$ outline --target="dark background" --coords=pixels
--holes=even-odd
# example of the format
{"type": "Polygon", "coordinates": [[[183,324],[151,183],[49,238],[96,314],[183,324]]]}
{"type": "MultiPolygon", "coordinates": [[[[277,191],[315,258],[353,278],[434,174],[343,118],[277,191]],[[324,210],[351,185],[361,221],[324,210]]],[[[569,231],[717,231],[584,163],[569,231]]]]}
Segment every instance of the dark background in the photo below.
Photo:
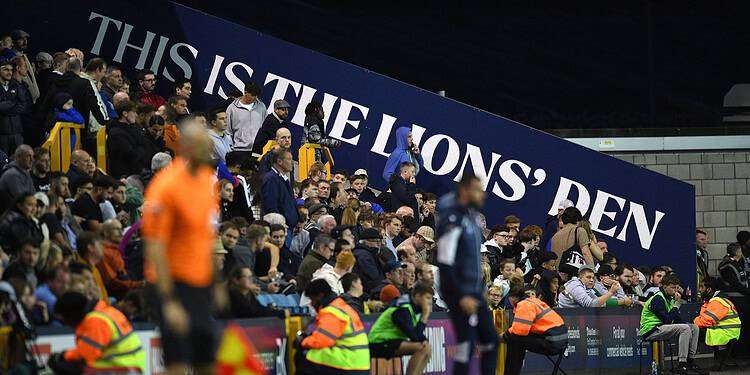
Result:
{"type": "Polygon", "coordinates": [[[563,135],[591,133],[593,129],[605,128],[604,133],[650,134],[695,132],[699,127],[712,129],[710,133],[738,131],[721,127],[723,97],[734,83],[745,82],[750,32],[748,2],[680,2],[654,1],[554,3],[550,2],[500,1],[490,5],[456,2],[447,4],[431,1],[409,2],[265,0],[258,1],[194,0],[177,0],[177,2],[259,30],[274,36],[432,91],[446,90],[447,96],[535,127],[563,135]]]}

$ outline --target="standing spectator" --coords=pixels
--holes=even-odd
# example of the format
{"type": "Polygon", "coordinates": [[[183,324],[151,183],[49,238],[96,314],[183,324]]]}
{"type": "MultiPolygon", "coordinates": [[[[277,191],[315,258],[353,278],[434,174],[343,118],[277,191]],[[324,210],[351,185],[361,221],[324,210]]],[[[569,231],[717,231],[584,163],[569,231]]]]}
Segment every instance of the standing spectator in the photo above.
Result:
{"type": "Polygon", "coordinates": [[[0,173],[0,211],[7,210],[16,199],[24,194],[33,194],[35,191],[34,183],[30,173],[32,167],[34,155],[33,150],[29,145],[21,145],[14,151],[14,161],[6,165],[0,173]]]}
{"type": "Polygon", "coordinates": [[[81,181],[80,186],[84,192],[79,196],[71,206],[72,213],[84,219],[82,225],[82,229],[98,233],[101,232],[101,227],[104,220],[100,204],[111,198],[115,182],[110,176],[102,175],[93,180],[89,179],[81,181]]]}
{"type": "Polygon", "coordinates": [[[656,341],[669,340],[679,337],[678,354],[679,363],[677,370],[679,374],[704,373],[694,362],[699,338],[699,330],[696,325],[687,323],[680,317],[679,310],[682,303],[681,295],[678,291],[680,283],[676,276],[670,275],[664,278],[663,286],[660,291],[646,301],[642,310],[640,322],[640,334],[644,341],[656,341]]]}
{"type": "Polygon", "coordinates": [[[123,84],[123,75],[121,69],[118,67],[112,65],[108,67],[106,75],[102,83],[102,91],[109,101],[113,101],[115,94],[119,91],[123,84]]]}
{"type": "Polygon", "coordinates": [[[310,282],[313,278],[313,274],[327,263],[333,254],[335,246],[335,240],[328,235],[324,234],[319,234],[315,243],[314,249],[303,259],[299,269],[295,278],[298,290],[305,290],[310,282]]]}
{"type": "MultiPolygon", "coordinates": [[[[320,102],[312,101],[305,107],[305,116],[302,140],[303,145],[308,143],[315,144],[331,148],[340,146],[340,141],[327,137],[324,124],[325,112],[320,102]]],[[[315,149],[315,157],[316,161],[324,162],[323,159],[323,152],[319,149],[315,149]]]]}
{"type": "Polygon", "coordinates": [[[140,173],[144,164],[144,160],[146,156],[145,142],[143,135],[136,122],[137,116],[136,107],[136,103],[131,100],[121,104],[117,108],[118,120],[110,124],[107,128],[107,138],[106,143],[108,162],[108,166],[110,175],[117,178],[126,177],[140,173]]]}
{"type": "Polygon", "coordinates": [[[569,207],[562,212],[561,219],[564,225],[551,239],[552,243],[551,250],[557,255],[560,260],[560,271],[575,275],[582,264],[593,266],[594,262],[594,257],[590,249],[591,240],[588,235],[586,229],[579,227],[579,222],[583,219],[580,211],[574,207],[569,207]],[[567,257],[562,257],[564,252],[567,257]]]}
{"type": "Polygon", "coordinates": [[[47,82],[42,85],[41,77],[37,77],[39,78],[41,100],[39,103],[37,117],[36,116],[37,121],[44,121],[48,113],[52,110],[54,103],[53,101],[55,96],[60,93],[59,88],[57,83],[62,77],[67,70],[68,60],[69,59],[68,55],[62,52],[58,52],[53,55],[52,64],[52,68],[45,80],[47,82]]]}
{"type": "Polygon", "coordinates": [[[46,92],[49,85],[49,78],[52,73],[53,67],[53,56],[46,52],[38,52],[35,58],[35,67],[34,71],[39,89],[40,94],[39,99],[36,104],[41,104],[41,100],[45,98],[46,92]]]}
{"type": "Polygon", "coordinates": [[[437,233],[440,245],[438,249],[437,260],[440,270],[441,295],[448,305],[452,323],[457,334],[457,351],[454,356],[454,374],[467,374],[476,342],[480,342],[481,362],[481,374],[485,375],[494,374],[497,366],[498,340],[491,315],[484,298],[484,283],[480,268],[480,248],[483,238],[479,227],[477,210],[483,206],[485,199],[485,192],[480,179],[468,172],[461,178],[455,193],[450,193],[442,198],[438,204],[437,233]]]}
{"type": "Polygon", "coordinates": [[[131,96],[137,101],[150,105],[154,108],[158,108],[166,103],[165,99],[161,96],[155,93],[157,79],[155,73],[149,70],[143,70],[137,75],[138,86],[131,96]]]}
{"type": "Polygon", "coordinates": [[[35,102],[39,96],[39,88],[35,74],[30,60],[27,55],[29,34],[22,30],[12,30],[10,35],[13,40],[13,47],[15,54],[23,59],[23,63],[28,71],[28,77],[27,84],[33,100],[35,102]]]}
{"type": "Polygon", "coordinates": [[[35,191],[48,192],[50,191],[50,182],[51,182],[49,173],[50,171],[50,153],[48,149],[41,147],[34,149],[34,159],[31,171],[31,177],[33,181],[35,191]]]}
{"type": "Polygon", "coordinates": [[[263,154],[263,149],[267,142],[274,139],[277,131],[281,128],[289,128],[290,124],[287,120],[289,113],[290,104],[287,101],[280,99],[274,102],[274,111],[267,115],[253,143],[252,152],[258,154],[263,154]]]}
{"type": "Polygon", "coordinates": [[[9,155],[14,153],[17,147],[23,144],[23,127],[22,116],[31,110],[32,103],[28,101],[29,94],[25,86],[19,83],[13,79],[14,68],[11,62],[7,60],[0,59],[0,150],[9,155]]]}
{"type": "Polygon", "coordinates": [[[89,144],[96,144],[95,138],[96,132],[110,120],[106,105],[98,89],[98,85],[105,76],[107,67],[105,60],[100,58],[92,58],[85,67],[85,72],[79,73],[80,79],[73,81],[70,88],[70,92],[74,100],[74,107],[81,113],[85,120],[84,134],[89,138],[89,144]]]}
{"type": "Polygon", "coordinates": [[[299,218],[289,175],[293,168],[292,154],[289,150],[279,149],[274,152],[274,161],[272,170],[264,175],[261,189],[261,193],[264,213],[279,213],[285,218],[287,226],[292,227],[296,226],[299,218]]]}
{"type": "Polygon", "coordinates": [[[115,219],[111,219],[104,222],[103,227],[103,248],[102,259],[96,266],[99,271],[105,286],[107,290],[110,294],[118,299],[122,299],[129,290],[139,288],[145,285],[143,280],[136,280],[128,274],[118,246],[122,239],[123,235],[122,223],[115,219]]]}
{"type": "Polygon", "coordinates": [[[398,170],[403,163],[407,162],[411,163],[415,166],[415,170],[413,174],[416,178],[423,164],[422,157],[418,146],[413,143],[412,134],[411,130],[406,127],[401,127],[396,130],[396,148],[391,153],[388,158],[382,176],[388,184],[391,180],[391,174],[398,174],[398,170]]]}
{"type": "Polygon", "coordinates": [[[215,333],[211,317],[212,285],[216,298],[215,303],[220,310],[224,308],[227,298],[226,291],[219,286],[220,279],[213,269],[211,259],[215,236],[211,220],[217,213],[217,194],[213,187],[215,172],[210,166],[211,141],[204,129],[194,121],[184,123],[179,144],[179,157],[153,179],[146,193],[142,230],[146,246],[146,279],[150,283],[151,305],[162,307],[154,309],[161,329],[167,369],[170,373],[185,372],[186,366],[193,364],[197,374],[208,374],[214,359],[215,333]]]}
{"type": "Polygon", "coordinates": [[[413,210],[414,215],[418,215],[419,209],[417,201],[415,196],[416,192],[416,186],[414,183],[416,165],[410,162],[405,162],[400,165],[398,175],[392,176],[390,184],[391,196],[391,203],[390,205],[392,209],[397,209],[403,206],[407,206],[413,210]]]}
{"type": "Polygon", "coordinates": [[[212,156],[214,160],[225,162],[226,154],[232,150],[232,138],[226,131],[226,124],[227,116],[224,109],[217,109],[210,112],[208,120],[209,128],[208,132],[213,142],[213,147],[212,156]]]}
{"type": "MultiPolygon", "coordinates": [[[[291,133],[288,128],[281,127],[276,132],[276,136],[275,140],[278,147],[274,150],[289,150],[291,153],[291,146],[292,140],[291,133]]],[[[259,163],[258,168],[258,172],[262,175],[270,171],[273,165],[273,158],[274,152],[268,152],[263,155],[259,163]]]]}
{"type": "Polygon", "coordinates": [[[54,310],[57,299],[61,297],[68,290],[71,278],[67,269],[61,266],[60,266],[49,269],[46,273],[45,278],[45,282],[36,288],[35,295],[38,300],[44,303],[50,316],[54,316],[54,310]]]}
{"type": "Polygon", "coordinates": [[[557,215],[548,215],[545,221],[543,233],[543,236],[540,242],[543,249],[550,250],[549,242],[552,237],[558,230],[562,228],[562,223],[560,218],[564,210],[570,207],[575,207],[571,200],[565,199],[558,202],[558,210],[557,215]]]}
{"type": "Polygon", "coordinates": [[[708,266],[708,252],[707,248],[708,244],[708,238],[706,232],[700,229],[696,229],[696,246],[697,268],[697,275],[698,277],[697,282],[699,286],[704,278],[705,279],[709,277],[708,266]]]}
{"type": "Polygon", "coordinates": [[[234,148],[237,151],[251,153],[253,149],[255,139],[263,123],[266,116],[267,109],[265,105],[259,98],[262,89],[254,82],[246,82],[243,96],[233,101],[226,109],[227,121],[227,127],[232,136],[234,148]]]}

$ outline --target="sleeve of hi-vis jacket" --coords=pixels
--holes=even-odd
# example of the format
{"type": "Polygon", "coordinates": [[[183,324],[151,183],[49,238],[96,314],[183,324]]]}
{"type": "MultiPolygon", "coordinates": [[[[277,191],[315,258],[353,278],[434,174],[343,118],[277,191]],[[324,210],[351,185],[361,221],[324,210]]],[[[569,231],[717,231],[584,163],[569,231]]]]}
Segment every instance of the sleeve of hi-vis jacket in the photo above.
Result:
{"type": "Polygon", "coordinates": [[[530,303],[519,303],[515,309],[512,325],[508,330],[508,332],[518,336],[528,336],[536,315],[535,307],[530,303]]]}
{"type": "Polygon", "coordinates": [[[713,326],[717,324],[721,320],[728,314],[728,308],[717,301],[710,301],[702,306],[700,313],[694,320],[694,324],[701,328],[713,326]]]}
{"type": "Polygon", "coordinates": [[[336,342],[343,334],[346,327],[346,322],[342,321],[332,314],[324,311],[321,311],[317,320],[317,328],[312,334],[303,340],[301,344],[303,348],[314,349],[320,349],[334,346],[336,342]]]}
{"type": "Polygon", "coordinates": [[[92,317],[88,317],[80,324],[76,331],[76,338],[75,347],[65,352],[64,358],[69,361],[73,361],[83,359],[87,364],[91,364],[101,357],[104,349],[110,342],[112,333],[110,328],[106,322],[100,318],[92,317]]]}

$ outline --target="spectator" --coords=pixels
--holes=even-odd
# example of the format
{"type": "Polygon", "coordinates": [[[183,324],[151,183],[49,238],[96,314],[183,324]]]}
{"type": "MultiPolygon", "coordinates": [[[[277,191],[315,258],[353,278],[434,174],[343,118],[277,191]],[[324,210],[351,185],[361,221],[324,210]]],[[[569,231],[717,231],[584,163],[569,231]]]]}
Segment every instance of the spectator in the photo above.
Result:
{"type": "Polygon", "coordinates": [[[40,244],[44,237],[41,229],[34,219],[37,203],[36,199],[32,193],[24,193],[17,198],[12,208],[6,211],[0,218],[0,248],[10,252],[11,255],[16,253],[21,247],[24,241],[32,241],[40,244]]]}
{"type": "MultiPolygon", "coordinates": [[[[325,133],[325,127],[324,123],[325,113],[321,103],[313,100],[312,102],[308,103],[305,109],[305,116],[302,140],[302,144],[315,144],[330,148],[339,147],[340,145],[340,141],[327,137],[325,133]]],[[[321,149],[315,149],[315,157],[316,161],[323,162],[323,154],[321,149]]]]}
{"type": "Polygon", "coordinates": [[[391,214],[390,215],[386,215],[383,221],[384,229],[384,239],[385,247],[389,250],[392,255],[392,259],[397,259],[397,252],[396,248],[403,240],[399,235],[401,231],[402,223],[401,219],[395,215],[391,214]]]}
{"type": "Polygon", "coordinates": [[[9,281],[13,287],[18,300],[21,304],[25,315],[30,321],[31,324],[38,326],[48,324],[49,320],[49,314],[45,303],[37,300],[29,283],[23,279],[13,278],[9,281]]]}
{"type": "Polygon", "coordinates": [[[415,170],[415,164],[407,162],[400,165],[398,175],[394,174],[390,183],[391,197],[390,207],[394,209],[404,206],[411,208],[414,215],[418,214],[420,211],[415,197],[416,191],[416,185],[414,184],[415,170]]]}
{"type": "Polygon", "coordinates": [[[426,259],[426,254],[423,254],[430,246],[434,244],[434,230],[427,226],[422,226],[410,237],[406,239],[397,246],[397,250],[403,247],[410,246],[414,249],[416,253],[423,253],[418,256],[422,259],[426,259]]]}
{"type": "Polygon", "coordinates": [[[487,299],[488,307],[491,311],[498,310],[505,310],[505,305],[503,302],[503,292],[502,288],[496,285],[490,285],[487,290],[487,299]]]}
{"type": "Polygon", "coordinates": [[[13,158],[14,160],[5,166],[0,173],[0,212],[8,209],[15,200],[24,194],[29,193],[33,194],[36,190],[34,184],[30,171],[32,167],[34,155],[33,150],[30,146],[21,144],[15,150],[13,158]]]}
{"type": "Polygon", "coordinates": [[[233,183],[225,179],[222,179],[216,183],[217,189],[219,192],[220,198],[219,209],[220,213],[219,217],[219,221],[223,222],[228,221],[232,218],[230,211],[230,205],[234,199],[234,188],[233,183]]]}
{"type": "Polygon", "coordinates": [[[332,255],[335,247],[335,241],[328,234],[320,234],[316,239],[315,246],[313,250],[303,259],[295,279],[298,290],[305,290],[312,279],[315,272],[328,262],[332,255]]]}
{"type": "Polygon", "coordinates": [[[558,302],[559,288],[562,284],[562,280],[558,272],[554,270],[544,270],[540,275],[539,279],[536,286],[536,293],[539,299],[546,303],[553,308],[558,306],[558,302]]]}
{"type": "MultiPolygon", "coordinates": [[[[144,163],[143,168],[150,169],[152,160],[155,155],[166,150],[163,134],[165,123],[163,118],[152,114],[148,118],[144,127],[144,152],[145,154],[143,160],[144,163]]],[[[149,110],[153,107],[148,106],[150,105],[142,104],[138,106],[138,111],[149,110]]],[[[150,114],[154,112],[146,112],[150,114]]]]}
{"type": "Polygon", "coordinates": [[[189,80],[185,78],[175,80],[174,88],[174,95],[180,96],[185,98],[188,100],[190,99],[192,92],[192,85],[189,80]]]}
{"type": "Polygon", "coordinates": [[[483,256],[486,256],[490,267],[491,273],[490,275],[493,280],[499,275],[501,271],[500,263],[504,258],[502,256],[510,251],[506,248],[509,248],[508,240],[512,237],[508,228],[503,225],[496,225],[491,228],[489,240],[485,241],[482,245],[480,250],[483,256]]]}
{"type": "Polygon", "coordinates": [[[647,300],[642,311],[640,323],[640,334],[644,341],[654,341],[669,340],[679,336],[678,356],[679,362],[677,370],[681,374],[696,373],[705,373],[694,363],[699,337],[699,330],[696,325],[685,323],[680,316],[679,309],[682,303],[681,295],[678,291],[680,282],[675,275],[664,277],[663,287],[654,295],[647,300]]]}
{"type": "Polygon", "coordinates": [[[406,127],[401,127],[396,130],[396,147],[388,158],[382,175],[386,183],[390,183],[393,174],[397,174],[403,163],[411,163],[414,167],[413,176],[416,177],[418,175],[423,164],[422,157],[418,146],[413,143],[412,134],[411,130],[406,127]]]}
{"type": "MultiPolygon", "coordinates": [[[[733,299],[742,300],[750,297],[750,289],[748,283],[748,276],[744,268],[745,267],[744,256],[742,252],[742,247],[737,243],[731,243],[727,245],[727,253],[719,265],[718,270],[721,278],[727,287],[726,290],[733,299]]],[[[738,307],[741,311],[744,310],[745,303],[741,303],[738,307]]]]}
{"type": "Polygon", "coordinates": [[[619,264],[614,270],[614,275],[616,276],[617,280],[622,288],[624,294],[630,297],[634,302],[638,302],[639,298],[642,296],[642,292],[636,282],[635,284],[633,279],[634,275],[634,269],[627,264],[619,264]]]}
{"type": "Polygon", "coordinates": [[[14,153],[17,147],[23,144],[23,127],[22,116],[28,113],[31,109],[32,104],[29,100],[29,96],[28,91],[25,85],[21,84],[13,79],[14,68],[12,63],[8,60],[0,59],[0,150],[9,155],[14,153]]]}
{"type": "Polygon", "coordinates": [[[264,213],[270,213],[275,212],[283,215],[288,226],[293,227],[297,224],[299,218],[297,212],[289,174],[292,170],[293,166],[291,151],[280,149],[274,152],[274,161],[272,170],[267,173],[263,176],[263,183],[261,189],[261,193],[264,213]]]}
{"type": "Polygon", "coordinates": [[[424,205],[419,208],[423,209],[421,213],[422,221],[421,225],[430,227],[435,229],[435,218],[434,218],[437,199],[437,195],[427,192],[424,196],[424,205]]]}
{"type": "MultiPolygon", "coordinates": [[[[615,282],[620,283],[613,268],[608,265],[602,265],[597,272],[598,279],[595,283],[594,290],[596,295],[599,296],[606,294],[608,288],[610,288],[615,282]]],[[[633,305],[633,300],[625,294],[624,290],[620,284],[619,287],[614,293],[612,297],[607,302],[607,306],[622,306],[629,307],[633,305]]]]}
{"type": "Polygon", "coordinates": [[[78,79],[73,80],[69,87],[70,93],[74,100],[74,106],[84,118],[85,127],[83,137],[89,139],[89,143],[95,144],[95,140],[96,132],[110,120],[105,102],[99,92],[97,87],[106,74],[107,65],[104,59],[98,58],[92,58],[85,67],[85,71],[78,74],[78,79]]]}
{"type": "Polygon", "coordinates": [[[79,262],[87,266],[91,272],[100,297],[107,304],[109,304],[109,296],[101,274],[97,267],[104,257],[102,239],[96,234],[90,231],[81,233],[78,237],[77,242],[77,252],[75,255],[75,261],[79,262]]]}
{"type": "Polygon", "coordinates": [[[98,233],[101,232],[101,225],[104,220],[100,204],[110,199],[113,191],[114,181],[111,177],[103,175],[95,178],[93,182],[89,179],[80,181],[83,193],[77,197],[71,208],[73,214],[84,219],[82,226],[83,229],[98,233]]]}
{"type": "Polygon", "coordinates": [[[351,186],[357,193],[357,197],[360,201],[370,203],[375,203],[376,199],[376,195],[368,186],[368,175],[366,170],[362,169],[358,169],[355,174],[350,177],[350,182],[351,186]]]}
{"type": "MultiPolygon", "coordinates": [[[[288,128],[279,128],[276,132],[276,136],[275,140],[278,147],[274,150],[287,150],[291,151],[291,133],[288,128]]],[[[258,171],[261,175],[266,173],[272,169],[273,165],[273,160],[274,152],[268,152],[262,156],[258,166],[258,171]]],[[[290,176],[293,175],[290,171],[290,176]]]]}
{"type": "Polygon", "coordinates": [[[87,171],[87,165],[92,157],[85,151],[80,149],[73,151],[71,158],[71,163],[67,172],[67,176],[69,181],[69,187],[72,192],[77,192],[81,179],[85,176],[91,178],[92,176],[87,171]]]}
{"type": "Polygon", "coordinates": [[[221,315],[226,318],[237,319],[241,319],[265,317],[277,317],[283,319],[286,315],[285,311],[264,306],[258,301],[257,297],[261,292],[260,286],[254,282],[252,271],[249,267],[241,266],[237,266],[228,273],[228,280],[229,302],[228,311],[221,315]]]}
{"type": "Polygon", "coordinates": [[[101,276],[105,286],[109,294],[118,299],[123,298],[129,290],[139,288],[145,286],[145,282],[134,278],[127,272],[124,261],[118,247],[123,237],[122,225],[117,219],[111,219],[104,222],[102,232],[103,240],[102,260],[96,266],[101,276]]]}
{"type": "Polygon", "coordinates": [[[706,232],[700,229],[696,229],[696,247],[697,267],[698,285],[700,285],[702,280],[709,277],[708,266],[708,252],[707,248],[708,244],[708,238],[706,232]]]}
{"type": "Polygon", "coordinates": [[[137,115],[135,102],[128,101],[119,105],[116,110],[119,117],[117,121],[113,121],[107,128],[107,139],[106,143],[108,162],[108,167],[110,175],[117,178],[124,177],[140,173],[145,162],[146,152],[145,140],[140,129],[136,123],[137,115]]]}
{"type": "Polygon", "coordinates": [[[155,73],[149,70],[143,70],[138,73],[137,79],[138,81],[138,86],[131,96],[137,101],[151,105],[154,109],[166,104],[165,98],[155,93],[157,79],[155,73]]]}
{"type": "Polygon", "coordinates": [[[362,279],[365,291],[369,293],[377,286],[381,284],[385,277],[382,269],[379,255],[382,238],[379,231],[373,228],[368,228],[361,231],[359,244],[355,248],[354,253],[356,260],[355,271],[362,279]]]}
{"type": "MultiPolygon", "coordinates": [[[[312,280],[323,279],[327,282],[335,294],[340,295],[344,293],[345,291],[341,282],[341,278],[352,271],[355,263],[355,256],[350,252],[341,252],[336,257],[335,266],[326,263],[313,273],[312,280]]],[[[304,294],[300,301],[300,306],[309,306],[310,301],[304,294]]]]}
{"type": "Polygon", "coordinates": [[[209,124],[209,134],[213,142],[213,147],[212,156],[214,160],[225,162],[226,154],[232,150],[232,139],[230,135],[225,132],[226,128],[226,112],[222,109],[210,111],[208,120],[209,124]]]}
{"type": "Polygon", "coordinates": [[[38,112],[36,117],[37,121],[43,121],[53,107],[54,103],[53,101],[55,96],[60,93],[58,89],[58,83],[57,83],[67,70],[69,56],[62,52],[58,52],[53,55],[52,62],[52,68],[45,78],[46,83],[42,84],[41,76],[39,81],[40,85],[40,102],[38,102],[38,112]]]}
{"type": "Polygon", "coordinates": [[[514,247],[517,248],[514,253],[518,251],[518,254],[513,254],[518,268],[522,271],[524,275],[531,271],[539,256],[539,252],[538,247],[539,237],[534,235],[534,233],[528,227],[519,233],[518,237],[518,241],[514,247]]]}
{"type": "Polygon", "coordinates": [[[514,260],[510,259],[506,259],[501,261],[499,265],[500,273],[493,281],[493,285],[500,287],[502,291],[502,298],[505,298],[510,290],[510,280],[513,275],[517,274],[517,272],[514,260]]]}
{"type": "Polygon", "coordinates": [[[267,110],[265,105],[259,98],[262,89],[254,82],[246,82],[243,96],[233,101],[226,109],[227,123],[227,127],[232,137],[234,147],[235,151],[251,153],[254,146],[254,141],[266,117],[267,110]]]}
{"type": "Polygon", "coordinates": [[[644,297],[644,301],[657,293],[661,290],[662,283],[662,279],[666,276],[667,272],[663,267],[658,266],[651,269],[649,281],[643,289],[644,297]]]}
{"type": "Polygon", "coordinates": [[[509,215],[504,218],[504,224],[508,227],[510,231],[515,231],[516,233],[520,232],[521,221],[520,220],[517,216],[513,215],[509,215]]]}
{"type": "Polygon", "coordinates": [[[414,262],[408,261],[404,261],[403,263],[405,267],[403,269],[403,286],[402,288],[406,294],[413,288],[416,282],[416,267],[414,262]]]}
{"type": "Polygon", "coordinates": [[[614,281],[604,295],[597,295],[594,288],[596,281],[595,274],[592,268],[588,267],[582,267],[578,273],[578,277],[574,277],[564,284],[564,289],[560,294],[558,301],[559,307],[566,308],[589,307],[604,307],[607,303],[614,295],[620,287],[618,282],[614,281]]]}
{"type": "Polygon", "coordinates": [[[107,70],[106,76],[102,81],[102,88],[101,90],[107,98],[108,100],[113,101],[114,95],[119,91],[123,84],[123,76],[122,71],[118,66],[110,65],[107,70]]]}
{"type": "Polygon", "coordinates": [[[591,250],[589,246],[591,241],[585,229],[579,227],[579,222],[583,219],[580,211],[574,207],[569,207],[562,212],[561,219],[564,226],[551,238],[552,244],[551,250],[559,257],[559,270],[570,275],[576,275],[578,269],[583,265],[588,265],[593,266],[594,260],[591,250]]]}
{"type": "Polygon", "coordinates": [[[129,321],[134,322],[146,322],[149,315],[150,317],[150,310],[146,305],[143,291],[142,289],[130,290],[117,304],[116,308],[126,316],[129,321]]]}
{"type": "Polygon", "coordinates": [[[28,39],[30,35],[24,31],[19,29],[11,31],[11,36],[13,43],[13,49],[17,57],[21,58],[28,72],[28,76],[25,82],[32,94],[32,100],[36,101],[39,96],[39,87],[31,62],[28,57],[27,53],[28,49],[28,39]]]}
{"type": "MultiPolygon", "coordinates": [[[[395,260],[390,260],[383,265],[383,271],[385,278],[369,292],[372,295],[381,295],[381,291],[388,285],[392,285],[402,294],[404,287],[404,269],[406,266],[402,262],[395,260]]],[[[384,303],[388,303],[387,301],[383,301],[384,303]]]]}
{"type": "MultiPolygon", "coordinates": [[[[332,177],[331,180],[333,182],[337,182],[345,185],[349,182],[349,176],[346,170],[339,170],[334,172],[332,177]]],[[[345,186],[344,189],[348,188],[349,187],[345,186]]]]}
{"type": "Polygon", "coordinates": [[[369,312],[365,299],[364,288],[361,278],[355,273],[346,273],[340,280],[344,292],[345,293],[339,296],[350,306],[361,315],[369,312]]]}
{"type": "MultiPolygon", "coordinates": [[[[34,65],[34,69],[31,69],[34,71],[39,89],[40,94],[38,99],[42,99],[45,97],[46,91],[49,85],[49,78],[52,73],[53,67],[53,56],[46,52],[39,52],[35,57],[34,65]]],[[[41,100],[37,102],[37,103],[41,103],[41,100]]]]}
{"type": "Polygon", "coordinates": [[[50,189],[50,155],[49,150],[41,147],[34,149],[34,161],[30,172],[34,187],[34,191],[48,193],[50,189]]]}
{"type": "Polygon", "coordinates": [[[280,99],[274,102],[274,111],[267,115],[261,126],[253,143],[252,152],[258,154],[263,154],[263,149],[268,141],[274,140],[277,132],[280,128],[289,128],[291,124],[287,121],[290,105],[286,100],[280,99]]]}
{"type": "Polygon", "coordinates": [[[58,299],[68,290],[71,278],[67,269],[61,266],[48,269],[45,275],[45,282],[36,288],[35,295],[37,299],[46,305],[46,309],[50,316],[54,316],[55,309],[55,305],[58,299]]]}
{"type": "Polygon", "coordinates": [[[391,284],[386,284],[382,289],[379,294],[380,302],[385,306],[390,305],[393,301],[398,299],[401,295],[400,290],[396,286],[391,284]]]}
{"type": "Polygon", "coordinates": [[[15,260],[9,263],[2,275],[2,279],[6,281],[16,278],[24,280],[35,290],[37,286],[38,280],[35,272],[35,268],[39,259],[39,242],[31,238],[26,238],[19,241],[18,247],[15,249],[17,256],[15,260]]]}
{"type": "Polygon", "coordinates": [[[297,273],[297,271],[302,261],[301,257],[291,251],[286,244],[287,229],[285,225],[277,224],[272,224],[270,228],[270,242],[279,248],[279,263],[278,270],[283,273],[287,280],[291,280],[297,273]]]}
{"type": "Polygon", "coordinates": [[[540,255],[537,259],[538,265],[534,267],[531,271],[525,274],[524,278],[525,282],[530,284],[533,283],[533,280],[538,279],[536,275],[540,275],[546,271],[553,271],[557,272],[555,265],[557,262],[557,256],[555,253],[546,251],[540,251],[540,255]]]}
{"type": "Polygon", "coordinates": [[[416,281],[432,285],[433,289],[433,305],[435,306],[432,310],[439,311],[444,311],[447,307],[445,303],[441,298],[439,292],[439,287],[436,276],[437,271],[437,267],[427,262],[416,264],[415,277],[416,275],[416,281]]]}

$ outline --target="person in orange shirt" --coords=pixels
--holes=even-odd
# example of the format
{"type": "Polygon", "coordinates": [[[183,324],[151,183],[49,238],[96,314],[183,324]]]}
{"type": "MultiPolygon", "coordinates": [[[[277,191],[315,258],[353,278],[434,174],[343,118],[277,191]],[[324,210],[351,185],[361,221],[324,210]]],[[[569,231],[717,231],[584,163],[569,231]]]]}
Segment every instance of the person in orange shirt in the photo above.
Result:
{"type": "Polygon", "coordinates": [[[511,327],[501,335],[501,340],[507,343],[507,348],[505,366],[505,374],[511,375],[520,374],[526,350],[546,355],[557,355],[563,352],[567,346],[568,338],[567,328],[561,316],[554,311],[544,302],[535,297],[526,297],[523,278],[513,276],[510,281],[510,290],[508,296],[509,301],[514,307],[514,315],[511,327]]]}
{"type": "Polygon", "coordinates": [[[139,288],[145,286],[145,280],[135,280],[130,278],[125,267],[124,261],[118,247],[119,244],[122,239],[122,225],[118,219],[108,219],[103,225],[103,235],[104,239],[103,250],[103,260],[96,265],[109,294],[120,300],[130,290],[139,288]]]}
{"type": "Polygon", "coordinates": [[[226,289],[221,287],[219,274],[213,269],[212,252],[216,236],[215,229],[212,224],[218,216],[218,196],[214,188],[215,177],[211,162],[212,141],[201,124],[193,120],[183,123],[179,143],[178,157],[167,167],[154,177],[145,194],[144,211],[141,230],[145,242],[146,258],[144,274],[149,284],[148,291],[151,306],[161,306],[155,310],[161,331],[167,372],[171,374],[184,374],[188,365],[192,364],[195,374],[212,374],[216,336],[210,301],[212,297],[220,311],[228,300],[226,289]]]}
{"type": "Polygon", "coordinates": [[[166,124],[163,130],[163,137],[165,145],[168,149],[172,150],[173,154],[177,154],[179,147],[180,130],[177,124],[180,117],[188,114],[187,103],[187,98],[177,95],[170,97],[165,105],[166,124]]]}
{"type": "Polygon", "coordinates": [[[104,283],[100,272],[97,266],[103,259],[103,248],[101,238],[93,232],[85,231],[78,235],[76,246],[77,246],[77,252],[75,255],[75,260],[88,266],[92,273],[95,282],[99,290],[99,295],[101,299],[105,304],[109,304],[109,297],[108,292],[104,283]]]}
{"type": "Polygon", "coordinates": [[[82,373],[86,367],[96,371],[115,370],[119,374],[145,374],[146,357],[140,340],[134,332],[131,324],[121,312],[100,300],[90,300],[83,294],[76,292],[66,292],[56,304],[56,314],[62,316],[63,323],[75,329],[75,347],[64,352],[54,354],[48,362],[49,367],[57,373],[82,373]]]}

